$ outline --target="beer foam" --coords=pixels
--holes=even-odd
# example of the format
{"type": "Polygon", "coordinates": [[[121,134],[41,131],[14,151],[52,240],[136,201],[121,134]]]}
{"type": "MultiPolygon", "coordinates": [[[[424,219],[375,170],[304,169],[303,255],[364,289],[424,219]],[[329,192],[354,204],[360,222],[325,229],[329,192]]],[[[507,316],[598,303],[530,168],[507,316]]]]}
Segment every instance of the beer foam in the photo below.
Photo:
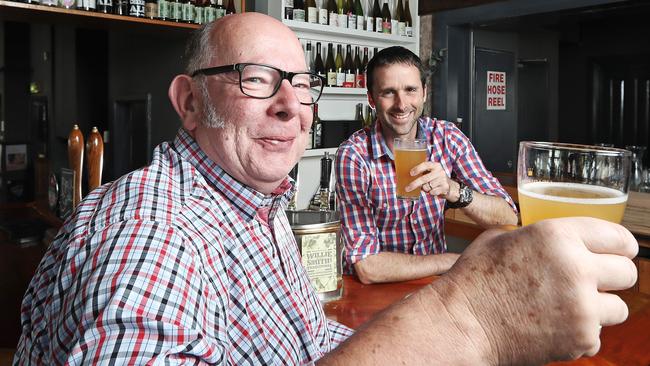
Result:
{"type": "Polygon", "coordinates": [[[606,187],[583,184],[562,182],[531,182],[523,185],[518,189],[518,193],[533,198],[544,200],[561,202],[566,203],[587,204],[598,205],[609,204],[607,205],[625,203],[629,196],[615,189],[606,187]],[[569,190],[579,190],[585,192],[592,192],[596,194],[607,196],[603,198],[589,198],[563,197],[550,195],[536,192],[542,191],[550,188],[563,188],[569,190]]]}

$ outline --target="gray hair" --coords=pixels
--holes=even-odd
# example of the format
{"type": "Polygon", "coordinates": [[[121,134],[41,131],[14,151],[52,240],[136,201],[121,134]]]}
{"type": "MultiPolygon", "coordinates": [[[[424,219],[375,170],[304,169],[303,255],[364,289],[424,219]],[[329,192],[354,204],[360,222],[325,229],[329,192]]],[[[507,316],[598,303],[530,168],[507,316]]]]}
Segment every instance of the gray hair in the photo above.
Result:
{"type": "Polygon", "coordinates": [[[185,72],[190,74],[197,70],[208,66],[214,53],[214,49],[211,37],[215,22],[211,22],[204,25],[192,33],[187,44],[185,52],[186,67],[185,72]]]}

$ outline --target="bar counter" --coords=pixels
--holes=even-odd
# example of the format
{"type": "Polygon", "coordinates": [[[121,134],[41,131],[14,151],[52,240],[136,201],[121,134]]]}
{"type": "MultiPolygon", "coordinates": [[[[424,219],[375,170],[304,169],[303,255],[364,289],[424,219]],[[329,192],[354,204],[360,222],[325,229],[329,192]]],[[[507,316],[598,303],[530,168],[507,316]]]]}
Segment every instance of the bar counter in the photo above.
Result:
{"type": "MultiPolygon", "coordinates": [[[[627,321],[616,326],[604,327],[601,334],[601,348],[598,354],[592,357],[584,357],[576,361],[560,363],[554,363],[553,365],[611,366],[615,365],[626,366],[650,366],[650,295],[627,290],[615,292],[626,302],[630,311],[627,321]]],[[[374,315],[405,296],[432,282],[436,277],[398,283],[366,285],[360,283],[354,276],[344,276],[344,291],[341,299],[327,303],[324,307],[327,317],[355,329],[371,319],[374,315]]]]}

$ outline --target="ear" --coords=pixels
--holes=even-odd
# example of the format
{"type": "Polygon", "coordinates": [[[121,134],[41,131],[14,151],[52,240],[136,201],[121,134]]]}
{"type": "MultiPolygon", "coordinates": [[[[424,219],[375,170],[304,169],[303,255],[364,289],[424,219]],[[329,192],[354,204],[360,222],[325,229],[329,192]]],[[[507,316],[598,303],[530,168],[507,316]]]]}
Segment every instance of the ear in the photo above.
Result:
{"type": "Polygon", "coordinates": [[[172,81],[169,88],[168,93],[169,98],[173,106],[181,120],[184,128],[190,132],[197,128],[200,124],[201,113],[200,112],[200,99],[198,96],[196,88],[193,86],[191,77],[187,75],[177,75],[172,81]]]}

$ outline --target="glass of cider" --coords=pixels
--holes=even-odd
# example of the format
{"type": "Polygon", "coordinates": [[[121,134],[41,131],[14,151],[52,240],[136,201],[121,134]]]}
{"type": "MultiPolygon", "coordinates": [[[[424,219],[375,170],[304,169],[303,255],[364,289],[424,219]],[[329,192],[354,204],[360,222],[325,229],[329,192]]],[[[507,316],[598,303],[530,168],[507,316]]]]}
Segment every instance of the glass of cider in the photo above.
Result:
{"type": "Polygon", "coordinates": [[[405,187],[418,177],[411,176],[410,171],[417,165],[423,162],[427,159],[428,148],[426,139],[411,139],[395,138],[393,148],[395,161],[397,196],[398,198],[415,200],[419,199],[421,191],[420,187],[406,193],[405,187]]]}
{"type": "Polygon", "coordinates": [[[517,180],[522,225],[528,225],[544,219],[561,217],[582,216],[594,217],[617,223],[622,221],[628,197],[628,190],[630,181],[631,151],[609,147],[545,142],[522,141],[519,146],[517,180]]]}

